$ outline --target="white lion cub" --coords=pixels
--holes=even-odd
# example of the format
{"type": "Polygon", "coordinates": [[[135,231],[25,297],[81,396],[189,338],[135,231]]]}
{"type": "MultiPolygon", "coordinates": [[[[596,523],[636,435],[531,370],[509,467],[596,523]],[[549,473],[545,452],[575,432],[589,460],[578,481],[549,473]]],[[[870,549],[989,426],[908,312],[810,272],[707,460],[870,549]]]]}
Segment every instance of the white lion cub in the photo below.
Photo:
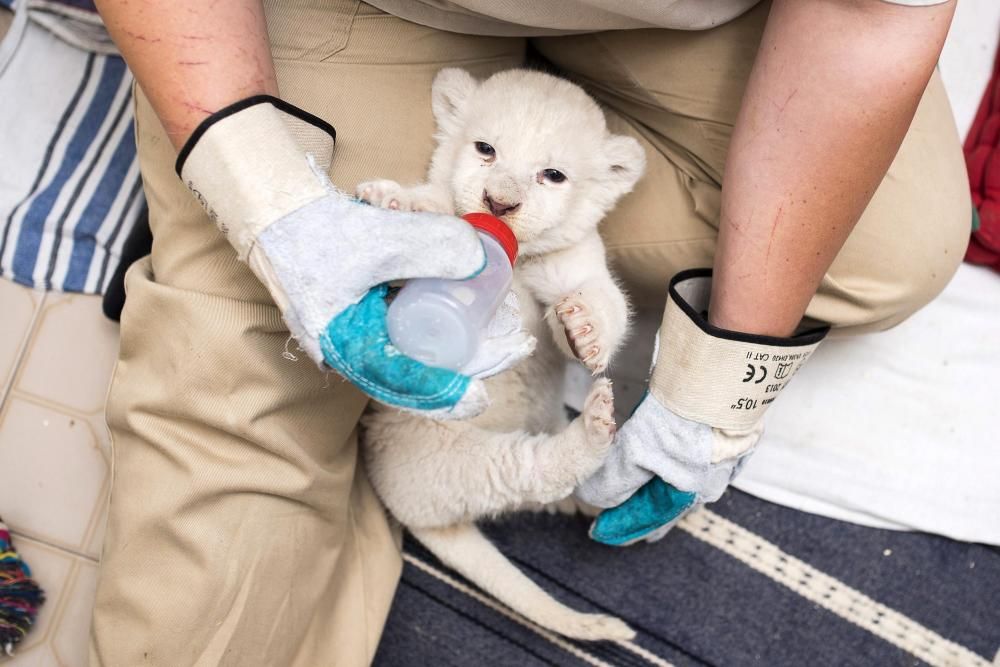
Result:
{"type": "Polygon", "coordinates": [[[503,219],[513,229],[520,246],[513,287],[519,299],[524,327],[538,339],[535,353],[511,370],[486,381],[492,404],[480,417],[464,422],[438,422],[377,406],[364,420],[363,450],[372,484],[392,514],[441,560],[515,610],[544,627],[581,639],[624,639],[635,635],[627,625],[614,617],[576,612],[553,599],[511,564],[475,527],[474,520],[566,499],[580,482],[599,468],[613,439],[612,392],[608,380],[596,380],[580,416],[568,425],[562,402],[566,358],[579,360],[595,374],[603,371],[627,332],[628,303],[608,269],[597,225],[620,197],[630,191],[643,172],[646,156],[636,139],[609,134],[601,109],[579,86],[537,71],[510,70],[478,82],[462,69],[445,69],[437,75],[431,92],[438,141],[426,183],[410,187],[384,180],[361,183],[356,192],[361,199],[382,207],[461,214],[483,210],[503,219]]]}

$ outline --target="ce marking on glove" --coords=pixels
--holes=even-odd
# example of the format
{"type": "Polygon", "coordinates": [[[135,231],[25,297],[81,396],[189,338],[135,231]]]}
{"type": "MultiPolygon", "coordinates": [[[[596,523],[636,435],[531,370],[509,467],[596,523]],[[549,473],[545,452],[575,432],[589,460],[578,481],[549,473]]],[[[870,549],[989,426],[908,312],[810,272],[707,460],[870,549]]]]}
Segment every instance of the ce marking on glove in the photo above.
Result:
{"type": "Polygon", "coordinates": [[[747,373],[742,382],[746,383],[754,380],[754,384],[759,384],[767,378],[768,374],[767,366],[759,365],[747,364],[747,373]]]}

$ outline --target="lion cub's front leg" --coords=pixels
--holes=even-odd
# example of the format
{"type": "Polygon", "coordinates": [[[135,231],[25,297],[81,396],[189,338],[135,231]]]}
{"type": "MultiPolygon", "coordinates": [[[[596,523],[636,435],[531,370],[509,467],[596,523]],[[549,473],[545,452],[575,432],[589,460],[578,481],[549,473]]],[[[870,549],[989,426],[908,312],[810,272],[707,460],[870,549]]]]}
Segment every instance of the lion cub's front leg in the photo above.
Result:
{"type": "Polygon", "coordinates": [[[405,187],[392,180],[374,180],[361,183],[356,187],[356,197],[360,200],[379,207],[407,211],[418,211],[448,214],[454,214],[454,206],[451,198],[446,190],[428,183],[405,187]]]}
{"type": "Polygon", "coordinates": [[[628,330],[629,310],[626,298],[607,267],[603,244],[595,232],[571,248],[546,255],[527,263],[522,270],[526,283],[542,303],[549,307],[546,317],[558,347],[568,356],[580,360],[594,375],[605,371],[612,356],[622,346],[628,330]]]}
{"type": "Polygon", "coordinates": [[[554,306],[554,315],[562,326],[566,341],[572,354],[583,363],[586,368],[595,374],[605,371],[611,357],[619,348],[625,336],[627,324],[627,307],[624,297],[612,280],[590,280],[562,297],[554,306]]]}

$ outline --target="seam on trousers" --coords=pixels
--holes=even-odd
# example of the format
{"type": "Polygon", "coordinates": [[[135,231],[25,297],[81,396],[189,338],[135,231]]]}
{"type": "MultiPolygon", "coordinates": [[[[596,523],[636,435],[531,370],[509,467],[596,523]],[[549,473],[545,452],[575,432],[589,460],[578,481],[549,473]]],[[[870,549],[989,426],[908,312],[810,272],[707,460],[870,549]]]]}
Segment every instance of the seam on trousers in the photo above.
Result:
{"type": "MultiPolygon", "coordinates": [[[[107,524],[110,523],[111,513],[111,502],[116,484],[117,452],[114,433],[108,420],[108,405],[112,389],[115,385],[119,374],[120,367],[121,351],[119,350],[105,395],[104,408],[103,412],[104,416],[103,421],[108,435],[110,460],[107,484],[107,496],[104,500],[104,511],[105,532],[97,562],[98,566],[97,591],[101,588],[104,572],[102,566],[104,551],[108,544],[107,524]]],[[[95,628],[97,617],[97,600],[95,596],[92,612],[92,617],[88,625],[88,653],[91,659],[101,656],[101,651],[98,644],[95,628]]],[[[98,513],[98,521],[101,521],[101,513],[98,513]]],[[[101,527],[97,526],[95,530],[101,527]]]]}
{"type": "Polygon", "coordinates": [[[361,2],[354,2],[349,18],[346,19],[346,25],[344,29],[344,36],[338,47],[333,51],[319,59],[319,62],[327,62],[349,47],[351,39],[354,34],[355,23],[357,19],[361,2]]]}
{"type": "Polygon", "coordinates": [[[275,50],[286,54],[285,60],[306,63],[322,62],[346,49],[349,43],[361,0],[328,0],[321,9],[318,3],[308,3],[312,6],[289,7],[290,3],[269,0],[264,2],[264,15],[269,28],[267,36],[273,59],[275,50]],[[304,40],[297,27],[307,25],[314,29],[315,15],[316,10],[323,12],[325,35],[321,40],[316,36],[320,33],[309,32],[310,39],[304,40]]]}

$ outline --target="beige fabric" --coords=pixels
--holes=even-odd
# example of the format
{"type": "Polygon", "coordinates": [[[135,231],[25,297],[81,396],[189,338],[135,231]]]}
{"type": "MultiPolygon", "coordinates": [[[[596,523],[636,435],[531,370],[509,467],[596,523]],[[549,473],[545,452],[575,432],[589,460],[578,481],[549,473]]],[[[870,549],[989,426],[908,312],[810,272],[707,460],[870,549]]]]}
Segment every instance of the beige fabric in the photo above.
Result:
{"type": "Polygon", "coordinates": [[[13,12],[3,7],[0,11],[0,39],[2,39],[7,33],[13,21],[13,12]]]}
{"type": "MultiPolygon", "coordinates": [[[[304,354],[294,362],[283,357],[288,335],[268,295],[173,171],[174,151],[142,94],[137,95],[137,137],[154,238],[153,255],[132,267],[127,278],[128,300],[122,320],[122,345],[107,408],[114,446],[113,491],[94,616],[91,657],[92,665],[260,665],[348,667],[367,664],[373,656],[402,564],[392,531],[358,463],[355,425],[367,401],[361,393],[334,375],[324,376],[304,354]]],[[[340,134],[331,176],[336,186],[353,189],[354,183],[377,175],[411,182],[423,176],[432,149],[431,80],[441,66],[461,65],[481,76],[518,64],[523,59],[523,42],[446,35],[390,17],[348,0],[321,0],[268,6],[282,97],[332,122],[340,134]]]]}
{"type": "Polygon", "coordinates": [[[301,150],[310,156],[314,165],[324,172],[329,172],[336,140],[329,133],[304,119],[287,113],[279,112],[280,117],[301,150]]]}
{"type": "MultiPolygon", "coordinates": [[[[328,194],[327,186],[315,172],[293,134],[284,114],[269,104],[257,104],[216,122],[202,135],[184,161],[181,177],[237,251],[239,258],[245,261],[261,232],[278,219],[328,194]]],[[[325,144],[317,160],[327,165],[333,149],[332,138],[325,144]]]]}
{"type": "Polygon", "coordinates": [[[489,35],[536,36],[577,32],[653,28],[700,30],[723,24],[744,12],[761,0],[549,0],[530,2],[519,0],[373,0],[371,4],[387,12],[414,22],[445,30],[489,35]]]}
{"type": "MultiPolygon", "coordinates": [[[[747,11],[761,0],[554,0],[534,1],[514,0],[372,0],[372,4],[387,12],[414,22],[444,30],[486,35],[533,36],[644,28],[663,28],[687,30],[705,30],[725,23],[747,11]]],[[[894,4],[918,6],[944,3],[949,0],[884,0],[894,4]]]]}
{"type": "MultiPolygon", "coordinates": [[[[531,42],[544,56],[571,74],[608,109],[611,131],[630,134],[644,144],[648,160],[646,175],[601,225],[612,261],[635,299],[650,308],[662,308],[666,285],[679,270],[713,266],[721,197],[720,186],[729,139],[767,14],[766,2],[732,22],[703,33],[649,30],[538,38],[531,42]]],[[[968,243],[971,223],[971,204],[962,151],[951,110],[939,75],[935,73],[894,162],[851,236],[835,260],[807,311],[807,316],[834,326],[833,336],[887,329],[903,320],[937,295],[955,273],[968,243]]]]}
{"type": "MultiPolygon", "coordinates": [[[[143,96],[137,95],[137,136],[154,237],[153,254],[130,269],[121,348],[107,410],[114,443],[113,491],[94,617],[92,653],[93,665],[362,665],[372,659],[401,563],[393,535],[357,460],[355,427],[366,399],[335,376],[324,377],[303,354],[294,362],[283,357],[288,337],[270,297],[173,172],[174,152],[143,96]]],[[[638,301],[662,306],[667,282],[677,269],[711,265],[718,212],[719,182],[731,125],[759,37],[764,8],[705,33],[648,30],[540,39],[534,43],[552,61],[579,76],[608,108],[613,129],[639,137],[648,151],[649,174],[603,225],[613,258],[638,301]]],[[[382,176],[412,183],[422,179],[434,144],[429,86],[442,66],[461,66],[480,77],[523,61],[524,40],[443,33],[398,19],[353,0],[298,0],[267,3],[269,30],[283,98],[332,122],[339,134],[330,176],[336,186],[350,190],[359,181],[382,176]]],[[[939,80],[934,80],[893,168],[809,309],[810,314],[857,331],[896,323],[938,292],[958,263],[968,234],[969,207],[958,142],[939,80]]]]}
{"type": "MultiPolygon", "coordinates": [[[[754,428],[768,407],[812,353],[819,343],[792,346],[729,339],[706,334],[673,300],[668,298],[657,345],[656,371],[650,381],[649,390],[662,404],[681,417],[717,428],[745,432],[754,428]]],[[[676,284],[676,290],[681,298],[699,313],[708,308],[711,280],[697,278],[676,284]]]]}

